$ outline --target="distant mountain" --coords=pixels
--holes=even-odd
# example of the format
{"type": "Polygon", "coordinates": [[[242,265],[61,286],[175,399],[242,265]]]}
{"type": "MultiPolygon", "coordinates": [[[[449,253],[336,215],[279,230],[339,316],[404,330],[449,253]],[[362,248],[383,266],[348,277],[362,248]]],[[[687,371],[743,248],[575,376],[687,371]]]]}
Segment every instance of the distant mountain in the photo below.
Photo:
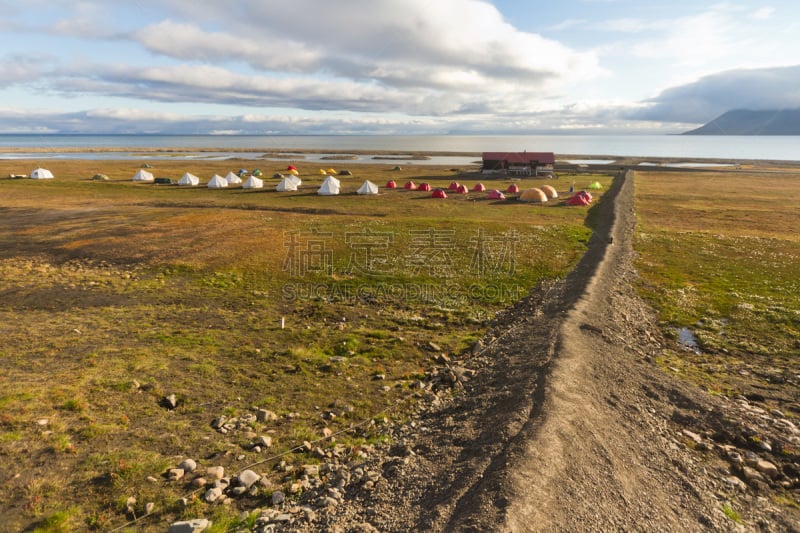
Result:
{"type": "Polygon", "coordinates": [[[683,133],[687,135],[800,135],[800,108],[791,110],[772,110],[764,111],[742,110],[733,110],[725,113],[699,128],[683,133]]]}

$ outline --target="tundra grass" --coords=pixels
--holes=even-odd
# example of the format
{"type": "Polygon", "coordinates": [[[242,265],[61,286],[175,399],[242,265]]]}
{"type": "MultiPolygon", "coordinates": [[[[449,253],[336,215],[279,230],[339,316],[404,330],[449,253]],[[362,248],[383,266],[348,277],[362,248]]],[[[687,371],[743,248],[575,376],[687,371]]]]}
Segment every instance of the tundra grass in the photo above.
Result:
{"type": "MultiPolygon", "coordinates": [[[[192,500],[187,510],[176,507],[179,498],[193,492],[188,482],[168,483],[162,474],[185,457],[195,458],[203,467],[221,464],[229,473],[322,436],[325,428],[336,432],[372,418],[358,432],[339,435],[339,443],[364,444],[380,440],[384,421],[402,420],[418,393],[413,385],[433,363],[430,342],[451,354],[460,354],[482,335],[497,311],[526,295],[541,279],[564,275],[580,256],[591,233],[585,208],[485,200],[485,194],[454,195],[441,202],[422,192],[384,189],[377,198],[352,195],[365,178],[383,186],[387,180],[425,182],[445,188],[454,178],[471,186],[484,178],[421,165],[395,172],[392,165],[353,165],[354,177],[342,177],[343,195],[323,198],[314,194],[322,179],[315,167],[299,164],[304,186],[295,193],[277,193],[269,176],[263,190],[189,188],[133,183],[136,161],[47,161],[57,178],[51,181],[0,179],[0,375],[0,479],[8,489],[0,497],[0,512],[9,528],[110,529],[142,514],[145,503],[152,501],[159,516],[136,525],[139,530],[163,531],[164,521],[191,515],[219,517],[217,522],[236,521],[239,514],[192,500]],[[278,421],[252,424],[251,434],[271,435],[274,447],[260,454],[248,450],[251,437],[244,430],[222,435],[209,426],[214,417],[252,414],[255,408],[268,408],[279,415],[278,421]],[[163,397],[174,394],[179,407],[171,411],[163,408],[163,397]],[[110,181],[91,181],[95,172],[109,175],[110,181]],[[126,503],[131,495],[138,501],[131,514],[126,503]]],[[[186,170],[207,179],[240,167],[243,163],[162,161],[152,170],[156,176],[178,179],[186,170]]],[[[29,172],[38,161],[1,161],[0,175],[29,172]]],[[[287,164],[258,162],[267,177],[287,164]]],[[[573,179],[546,181],[565,194],[573,179]]],[[[314,459],[302,453],[286,456],[288,462],[301,464],[314,459]]],[[[511,182],[485,180],[486,187],[505,189],[511,182]]],[[[609,176],[584,176],[583,180],[611,184],[609,176]]],[[[522,189],[547,182],[532,179],[517,182],[522,189]]],[[[274,462],[265,462],[257,471],[271,473],[274,462]]]]}
{"type": "Polygon", "coordinates": [[[674,173],[637,172],[635,180],[639,229],[636,242],[642,293],[659,309],[663,331],[676,342],[664,355],[662,363],[715,393],[731,395],[743,395],[768,407],[781,409],[790,417],[800,417],[800,340],[800,242],[796,228],[800,222],[800,207],[789,200],[800,187],[800,174],[788,171],[783,173],[674,173]],[[687,328],[696,338],[700,353],[682,348],[677,339],[677,328],[687,328]]]}

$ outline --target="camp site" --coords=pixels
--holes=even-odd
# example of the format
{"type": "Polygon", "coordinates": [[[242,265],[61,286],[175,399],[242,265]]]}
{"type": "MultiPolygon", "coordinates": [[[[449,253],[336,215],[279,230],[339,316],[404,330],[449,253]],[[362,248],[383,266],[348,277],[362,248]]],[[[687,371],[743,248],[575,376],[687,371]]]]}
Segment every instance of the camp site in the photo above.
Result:
{"type": "MultiPolygon", "coordinates": [[[[158,159],[147,164],[122,160],[0,161],[0,203],[6,223],[0,228],[3,318],[2,375],[3,430],[0,453],[16,460],[16,498],[0,500],[4,516],[19,528],[57,515],[67,523],[161,531],[166,524],[195,520],[232,524],[267,516],[260,508],[278,509],[304,527],[319,528],[320,520],[339,520],[318,502],[338,482],[344,494],[366,494],[380,506],[391,501],[395,482],[425,486],[426,470],[409,458],[401,478],[387,473],[401,464],[398,445],[413,434],[419,452],[436,442],[456,458],[461,441],[444,438],[455,422],[433,416],[450,405],[484,415],[463,422],[459,433],[477,440],[494,431],[494,422],[511,427],[536,379],[505,380],[509,402],[491,411],[493,424],[480,425],[490,405],[476,400],[501,375],[512,376],[521,355],[535,362],[533,376],[546,367],[554,332],[570,324],[561,308],[605,257],[627,273],[635,260],[637,297],[661,309],[657,319],[639,299],[574,323],[575,333],[603,347],[604,364],[619,377],[648,369],[650,386],[664,387],[678,373],[687,386],[763,396],[767,404],[791,414],[796,397],[774,384],[778,376],[792,380],[797,267],[800,250],[785,221],[799,214],[793,205],[774,209],[798,182],[793,170],[775,169],[776,174],[676,171],[550,164],[526,171],[519,162],[483,173],[479,154],[474,165],[457,169],[423,164],[373,163],[323,168],[305,161],[206,161],[158,159]],[[623,232],[628,220],[608,225],[635,202],[638,226],[623,232]],[[756,289],[756,273],[770,269],[770,286],[756,289]],[[740,194],[756,180],[760,195],[740,194]],[[314,517],[278,502],[314,509],[314,517]],[[410,432],[411,423],[431,428],[429,432],[410,432]],[[613,255],[635,247],[636,258],[613,255]],[[346,464],[357,458],[362,478],[346,464]],[[214,491],[217,477],[231,482],[214,491]],[[348,469],[349,482],[333,474],[348,469]],[[706,259],[720,258],[711,272],[706,259]]],[[[768,425],[754,432],[774,443],[791,435],[790,425],[768,425]]],[[[475,472],[477,456],[464,464],[446,463],[466,480],[475,472]]],[[[797,456],[771,457],[783,469],[797,456]]],[[[690,446],[681,453],[715,457],[690,446]]],[[[651,400],[657,413],[674,409],[651,400]]]]}

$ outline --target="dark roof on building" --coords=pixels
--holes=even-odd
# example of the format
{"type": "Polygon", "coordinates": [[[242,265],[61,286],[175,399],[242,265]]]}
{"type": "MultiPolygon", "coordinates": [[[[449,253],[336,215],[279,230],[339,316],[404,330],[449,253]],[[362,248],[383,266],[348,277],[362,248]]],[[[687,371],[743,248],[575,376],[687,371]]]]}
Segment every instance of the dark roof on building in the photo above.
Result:
{"type": "Polygon", "coordinates": [[[481,155],[484,161],[504,161],[515,164],[530,164],[534,163],[543,164],[555,164],[555,156],[553,152],[485,152],[481,155]]]}

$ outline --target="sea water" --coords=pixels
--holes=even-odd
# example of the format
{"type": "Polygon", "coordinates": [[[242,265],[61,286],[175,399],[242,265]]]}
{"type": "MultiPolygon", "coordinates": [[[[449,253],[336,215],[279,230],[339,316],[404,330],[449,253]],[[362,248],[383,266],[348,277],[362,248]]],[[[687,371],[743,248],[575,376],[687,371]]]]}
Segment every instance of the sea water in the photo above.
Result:
{"type": "MultiPolygon", "coordinates": [[[[0,158],[20,158],[20,154],[3,150],[3,148],[36,148],[36,157],[52,156],[60,149],[101,149],[118,148],[134,151],[138,148],[219,149],[217,154],[174,154],[179,158],[222,158],[231,156],[225,149],[250,150],[268,152],[314,149],[346,154],[349,150],[408,153],[421,151],[475,153],[487,151],[511,151],[554,152],[558,155],[658,157],[728,160],[732,163],[755,159],[800,161],[800,136],[698,136],[676,135],[387,135],[334,135],[322,136],[244,135],[60,135],[34,134],[22,135],[0,134],[0,158]],[[40,153],[41,148],[53,148],[53,153],[40,153]]],[[[101,152],[85,152],[77,156],[83,158],[110,158],[101,152]]]]}

